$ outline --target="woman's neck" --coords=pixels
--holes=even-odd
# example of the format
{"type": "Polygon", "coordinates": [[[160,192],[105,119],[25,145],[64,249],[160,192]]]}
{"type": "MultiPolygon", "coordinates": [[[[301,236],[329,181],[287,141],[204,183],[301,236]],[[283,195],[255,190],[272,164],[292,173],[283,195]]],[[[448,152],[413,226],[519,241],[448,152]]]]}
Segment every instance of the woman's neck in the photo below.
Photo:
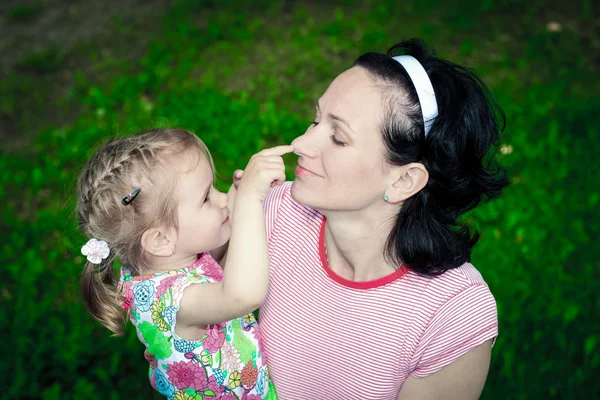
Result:
{"type": "Polygon", "coordinates": [[[337,213],[325,212],[327,218],[324,235],[324,241],[326,248],[328,261],[332,270],[337,274],[346,279],[359,282],[375,280],[395,272],[395,267],[387,263],[383,255],[388,235],[392,228],[394,218],[376,218],[376,216],[362,217],[345,213],[337,213]]]}

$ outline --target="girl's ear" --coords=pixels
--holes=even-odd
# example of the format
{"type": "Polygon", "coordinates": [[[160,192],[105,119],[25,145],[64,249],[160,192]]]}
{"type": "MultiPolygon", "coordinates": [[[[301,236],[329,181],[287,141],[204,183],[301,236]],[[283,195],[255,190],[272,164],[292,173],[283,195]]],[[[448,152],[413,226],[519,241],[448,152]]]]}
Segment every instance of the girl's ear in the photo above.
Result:
{"type": "Polygon", "coordinates": [[[423,164],[419,163],[411,163],[406,165],[394,167],[390,170],[391,182],[385,193],[387,203],[398,203],[404,201],[417,193],[426,186],[429,178],[428,172],[423,164]]]}
{"type": "Polygon", "coordinates": [[[151,228],[142,233],[141,243],[144,250],[153,256],[162,257],[168,257],[174,254],[176,241],[173,233],[169,232],[165,229],[161,228],[151,228]]]}

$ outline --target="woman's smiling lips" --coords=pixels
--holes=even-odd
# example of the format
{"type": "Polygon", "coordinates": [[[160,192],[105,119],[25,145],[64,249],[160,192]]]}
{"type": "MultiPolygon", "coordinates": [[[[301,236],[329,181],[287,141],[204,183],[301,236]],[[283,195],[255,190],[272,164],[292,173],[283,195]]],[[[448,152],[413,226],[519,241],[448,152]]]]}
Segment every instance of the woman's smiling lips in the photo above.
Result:
{"type": "Polygon", "coordinates": [[[318,176],[318,175],[311,171],[299,165],[296,166],[295,172],[296,176],[305,177],[314,176],[318,176]]]}
{"type": "Polygon", "coordinates": [[[229,216],[228,215],[222,223],[223,224],[228,223],[230,219],[229,220],[229,216]]]}

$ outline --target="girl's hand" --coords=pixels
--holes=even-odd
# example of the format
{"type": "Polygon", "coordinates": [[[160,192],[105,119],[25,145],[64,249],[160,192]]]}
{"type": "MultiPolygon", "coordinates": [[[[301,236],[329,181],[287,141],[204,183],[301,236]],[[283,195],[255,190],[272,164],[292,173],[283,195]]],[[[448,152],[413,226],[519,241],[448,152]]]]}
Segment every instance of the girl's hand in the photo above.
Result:
{"type": "Polygon", "coordinates": [[[285,180],[285,167],[282,156],[293,151],[294,147],[290,145],[284,145],[263,150],[252,157],[242,174],[237,173],[240,170],[234,172],[234,184],[237,188],[237,196],[247,197],[248,196],[254,197],[263,202],[269,190],[272,186],[282,184],[285,180]],[[236,184],[236,173],[239,177],[237,186],[236,184]]]}
{"type": "Polygon", "coordinates": [[[234,171],[233,176],[233,185],[236,190],[238,188],[244,173],[244,170],[240,169],[238,169],[234,171]]]}

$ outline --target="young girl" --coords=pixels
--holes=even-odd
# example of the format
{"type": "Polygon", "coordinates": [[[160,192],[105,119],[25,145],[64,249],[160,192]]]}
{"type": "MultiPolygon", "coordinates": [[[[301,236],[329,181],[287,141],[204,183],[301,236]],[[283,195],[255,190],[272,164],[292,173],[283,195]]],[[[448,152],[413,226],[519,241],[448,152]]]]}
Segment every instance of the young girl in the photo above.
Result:
{"type": "Polygon", "coordinates": [[[124,323],[123,310],[127,313],[146,349],[144,356],[150,364],[149,376],[152,387],[170,399],[272,399],[276,397],[260,347],[260,332],[252,313],[263,301],[267,293],[269,264],[262,202],[272,184],[281,184],[286,178],[281,156],[293,150],[291,145],[264,150],[251,158],[237,191],[234,215],[229,216],[228,195],[213,188],[214,167],[209,151],[198,137],[184,130],[155,129],[130,137],[113,140],[99,149],[87,163],[79,178],[77,206],[80,228],[90,239],[81,250],[88,260],[81,279],[83,299],[91,314],[113,332],[121,336],[124,323]],[[113,262],[116,258],[123,263],[119,285],[115,283],[113,262]],[[217,264],[229,239],[224,270],[217,264]]]}

